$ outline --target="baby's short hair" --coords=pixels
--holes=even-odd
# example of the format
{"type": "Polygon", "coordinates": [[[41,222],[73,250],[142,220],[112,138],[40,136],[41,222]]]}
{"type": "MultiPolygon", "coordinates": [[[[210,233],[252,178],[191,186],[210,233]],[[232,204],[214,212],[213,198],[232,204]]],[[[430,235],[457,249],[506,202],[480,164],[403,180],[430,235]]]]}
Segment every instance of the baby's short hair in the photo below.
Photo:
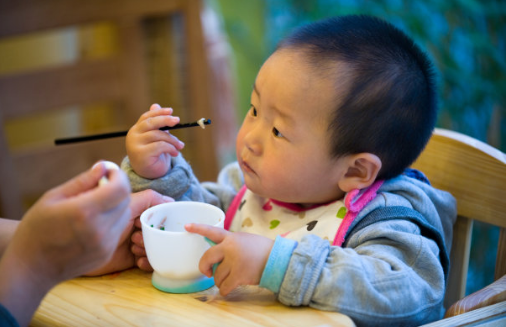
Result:
{"type": "Polygon", "coordinates": [[[437,100],[435,74],[432,62],[410,37],[391,24],[378,18],[364,15],[351,15],[326,19],[300,27],[279,44],[278,49],[300,50],[316,71],[325,72],[325,79],[335,71],[336,86],[340,82],[336,79],[345,78],[344,96],[336,100],[338,103],[329,124],[331,154],[335,157],[364,152],[374,153],[382,160],[382,166],[377,179],[387,179],[401,174],[419,155],[428,141],[434,128],[437,116],[437,100]],[[334,69],[339,64],[344,64],[344,70],[334,69]]]}

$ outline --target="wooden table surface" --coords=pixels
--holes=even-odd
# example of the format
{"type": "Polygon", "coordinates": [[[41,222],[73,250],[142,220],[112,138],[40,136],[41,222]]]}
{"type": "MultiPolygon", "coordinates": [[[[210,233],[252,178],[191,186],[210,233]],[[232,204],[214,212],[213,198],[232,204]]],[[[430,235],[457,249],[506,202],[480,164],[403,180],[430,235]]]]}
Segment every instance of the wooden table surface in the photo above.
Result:
{"type": "Polygon", "coordinates": [[[100,277],[82,277],[67,281],[57,286],[46,296],[33,318],[30,326],[205,326],[355,326],[350,318],[340,313],[320,311],[306,307],[287,307],[276,301],[272,292],[254,286],[240,287],[225,297],[220,296],[216,287],[202,292],[187,294],[170,294],[159,291],[151,285],[151,274],[137,269],[131,269],[126,271],[100,277]]]}

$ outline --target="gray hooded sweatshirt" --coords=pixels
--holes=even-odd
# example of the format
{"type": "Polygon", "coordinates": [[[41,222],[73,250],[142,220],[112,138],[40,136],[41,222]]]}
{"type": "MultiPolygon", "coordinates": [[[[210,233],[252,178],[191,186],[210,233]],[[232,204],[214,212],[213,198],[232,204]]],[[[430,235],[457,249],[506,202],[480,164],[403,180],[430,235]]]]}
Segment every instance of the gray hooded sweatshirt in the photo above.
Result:
{"type": "MultiPolygon", "coordinates": [[[[404,175],[385,181],[378,191],[376,197],[362,209],[349,228],[342,247],[331,246],[328,241],[313,235],[307,235],[299,242],[277,237],[261,279],[260,285],[273,291],[281,303],[290,306],[310,306],[321,310],[336,311],[347,315],[359,326],[414,326],[440,319],[444,313],[443,302],[449,265],[448,256],[452,239],[452,231],[456,216],[456,201],[449,193],[431,187],[420,175],[409,176],[404,175]]],[[[242,174],[237,163],[228,164],[220,173],[216,183],[200,183],[193,173],[190,166],[181,155],[172,159],[172,169],[164,176],[156,180],[143,179],[132,170],[127,157],[122,164],[122,169],[128,174],[134,192],[146,189],[153,189],[178,201],[198,201],[213,204],[226,211],[237,193],[244,183],[242,174]]]]}

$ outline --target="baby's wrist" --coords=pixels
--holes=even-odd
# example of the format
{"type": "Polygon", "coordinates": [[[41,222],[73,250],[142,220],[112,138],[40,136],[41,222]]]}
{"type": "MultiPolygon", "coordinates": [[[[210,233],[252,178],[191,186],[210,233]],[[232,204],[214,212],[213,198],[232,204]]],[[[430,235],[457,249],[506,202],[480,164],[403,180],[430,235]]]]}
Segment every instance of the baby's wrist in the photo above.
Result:
{"type": "Polygon", "coordinates": [[[145,179],[156,179],[162,177],[167,174],[170,169],[170,163],[165,167],[162,165],[154,165],[148,166],[144,165],[145,160],[138,160],[134,158],[129,157],[131,170],[136,174],[141,177],[145,179]]]}

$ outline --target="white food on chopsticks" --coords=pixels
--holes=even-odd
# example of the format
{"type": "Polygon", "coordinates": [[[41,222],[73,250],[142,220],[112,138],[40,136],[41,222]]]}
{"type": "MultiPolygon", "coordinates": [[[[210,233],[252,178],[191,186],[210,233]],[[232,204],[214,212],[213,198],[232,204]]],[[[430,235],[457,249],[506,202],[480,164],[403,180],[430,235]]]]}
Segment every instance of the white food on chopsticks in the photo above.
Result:
{"type": "Polygon", "coordinates": [[[200,128],[205,129],[205,123],[204,123],[206,119],[204,118],[202,118],[197,121],[197,123],[202,127],[200,128]]]}

